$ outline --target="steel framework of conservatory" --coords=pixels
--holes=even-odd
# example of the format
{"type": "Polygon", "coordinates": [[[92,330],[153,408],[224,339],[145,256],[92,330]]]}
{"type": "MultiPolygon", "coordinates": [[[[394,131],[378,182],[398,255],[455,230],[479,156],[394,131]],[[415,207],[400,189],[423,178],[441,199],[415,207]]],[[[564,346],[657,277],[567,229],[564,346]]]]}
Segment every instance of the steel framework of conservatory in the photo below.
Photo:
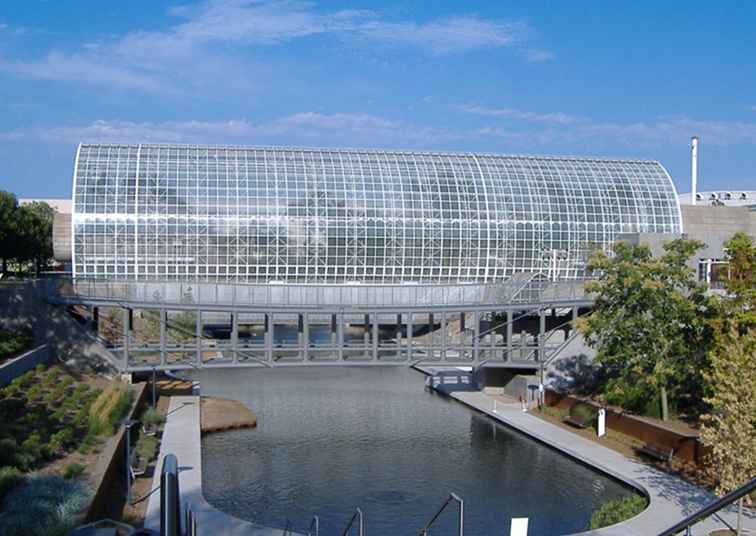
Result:
{"type": "Polygon", "coordinates": [[[76,153],[71,224],[72,282],[57,296],[62,302],[123,308],[123,333],[118,350],[123,352],[125,368],[292,364],[381,363],[428,361],[463,364],[487,362],[542,361],[548,353],[549,317],[570,319],[591,302],[581,288],[587,258],[595,248],[605,248],[622,233],[680,234],[682,227],[678,198],[668,174],[657,161],[348,150],[152,145],[81,145],[76,153]],[[137,342],[132,331],[136,309],[154,311],[160,330],[152,340],[137,342]],[[166,334],[177,311],[193,312],[193,341],[170,341],[166,334]],[[204,336],[206,320],[227,314],[228,341],[211,340],[204,336]],[[512,334],[512,326],[523,313],[537,319],[533,337],[512,334]],[[257,325],[263,331],[260,340],[239,338],[239,323],[257,325]],[[326,342],[310,340],[310,325],[330,326],[326,342]],[[295,340],[277,340],[276,326],[288,325],[297,333],[295,340]],[[362,326],[362,340],[343,336],[349,326],[362,326]],[[454,317],[455,334],[448,334],[454,317]]]}

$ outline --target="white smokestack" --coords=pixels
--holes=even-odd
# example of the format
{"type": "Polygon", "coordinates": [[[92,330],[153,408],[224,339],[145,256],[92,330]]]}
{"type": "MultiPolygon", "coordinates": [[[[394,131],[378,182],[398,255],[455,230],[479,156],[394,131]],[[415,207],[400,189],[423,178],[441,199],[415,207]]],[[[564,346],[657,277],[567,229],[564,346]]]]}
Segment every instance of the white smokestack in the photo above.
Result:
{"type": "Polygon", "coordinates": [[[697,136],[693,136],[691,142],[691,176],[692,190],[691,195],[692,199],[691,201],[692,205],[696,205],[697,190],[698,174],[698,145],[699,139],[697,136]]]}

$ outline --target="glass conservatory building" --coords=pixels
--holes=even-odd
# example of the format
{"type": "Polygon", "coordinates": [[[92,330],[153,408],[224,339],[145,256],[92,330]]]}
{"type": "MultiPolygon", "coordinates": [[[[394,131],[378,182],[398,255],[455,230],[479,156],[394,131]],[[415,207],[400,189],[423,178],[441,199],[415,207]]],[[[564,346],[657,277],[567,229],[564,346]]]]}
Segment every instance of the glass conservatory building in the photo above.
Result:
{"type": "Polygon", "coordinates": [[[581,279],[591,250],[609,245],[621,233],[680,233],[682,225],[677,193],[667,172],[658,162],[458,153],[423,153],[390,151],[152,145],[95,145],[80,145],[75,161],[71,231],[73,273],[77,279],[198,281],[242,283],[418,284],[498,283],[520,273],[545,273],[558,280],[581,279]]]}

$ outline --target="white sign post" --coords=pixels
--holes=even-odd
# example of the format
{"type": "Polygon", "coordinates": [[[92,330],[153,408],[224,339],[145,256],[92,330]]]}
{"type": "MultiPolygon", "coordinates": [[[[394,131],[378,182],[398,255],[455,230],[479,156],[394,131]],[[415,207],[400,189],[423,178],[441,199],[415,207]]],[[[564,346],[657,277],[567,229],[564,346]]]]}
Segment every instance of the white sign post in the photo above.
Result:
{"type": "Polygon", "coordinates": [[[512,518],[511,523],[510,536],[527,536],[528,532],[528,518],[512,518]]]}
{"type": "Polygon", "coordinates": [[[604,408],[600,408],[598,412],[598,437],[602,437],[606,435],[606,411],[604,408]]]}

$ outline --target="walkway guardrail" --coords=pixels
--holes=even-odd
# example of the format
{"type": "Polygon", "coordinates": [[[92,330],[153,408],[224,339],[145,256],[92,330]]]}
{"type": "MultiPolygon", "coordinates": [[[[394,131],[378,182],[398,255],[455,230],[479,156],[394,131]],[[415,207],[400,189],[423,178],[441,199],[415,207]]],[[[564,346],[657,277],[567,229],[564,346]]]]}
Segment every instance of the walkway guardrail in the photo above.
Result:
{"type": "Polygon", "coordinates": [[[540,279],[533,274],[519,274],[530,278],[513,278],[493,284],[465,283],[442,284],[324,284],[278,283],[256,284],[227,282],[143,281],[93,279],[55,280],[52,292],[57,299],[70,303],[93,302],[107,303],[126,302],[133,304],[187,307],[225,307],[239,309],[287,308],[312,306],[346,308],[451,307],[514,303],[565,302],[590,300],[584,289],[582,280],[573,280],[552,282],[540,279]]]}
{"type": "Polygon", "coordinates": [[[357,521],[358,536],[364,536],[364,522],[363,513],[360,508],[356,508],[355,512],[350,519],[347,525],[341,534],[341,536],[347,536],[354,525],[357,521]]]}
{"type": "Polygon", "coordinates": [[[307,534],[309,536],[319,536],[319,519],[317,515],[313,515],[307,534]]]}
{"type": "Polygon", "coordinates": [[[431,519],[419,533],[419,536],[430,536],[430,529],[432,526],[440,516],[452,502],[457,502],[459,506],[458,513],[458,536],[464,536],[464,501],[456,493],[450,493],[446,500],[431,519]]]}
{"type": "MultiPolygon", "coordinates": [[[[685,536],[690,536],[692,527],[697,523],[711,516],[716,514],[723,509],[756,490],[756,476],[738,488],[687,517],[678,523],[658,534],[658,536],[673,536],[684,532],[685,536]]],[[[737,529],[727,526],[734,534],[740,534],[737,529]]]]}
{"type": "Polygon", "coordinates": [[[187,502],[183,514],[183,532],[182,528],[182,514],[179,481],[179,468],[176,456],[168,453],[164,458],[161,470],[160,489],[160,536],[198,536],[198,525],[196,516],[187,502]]]}
{"type": "Polygon", "coordinates": [[[178,462],[176,456],[172,454],[168,454],[164,457],[161,472],[160,497],[160,536],[181,536],[181,514],[179,485],[178,474],[178,462]]]}

